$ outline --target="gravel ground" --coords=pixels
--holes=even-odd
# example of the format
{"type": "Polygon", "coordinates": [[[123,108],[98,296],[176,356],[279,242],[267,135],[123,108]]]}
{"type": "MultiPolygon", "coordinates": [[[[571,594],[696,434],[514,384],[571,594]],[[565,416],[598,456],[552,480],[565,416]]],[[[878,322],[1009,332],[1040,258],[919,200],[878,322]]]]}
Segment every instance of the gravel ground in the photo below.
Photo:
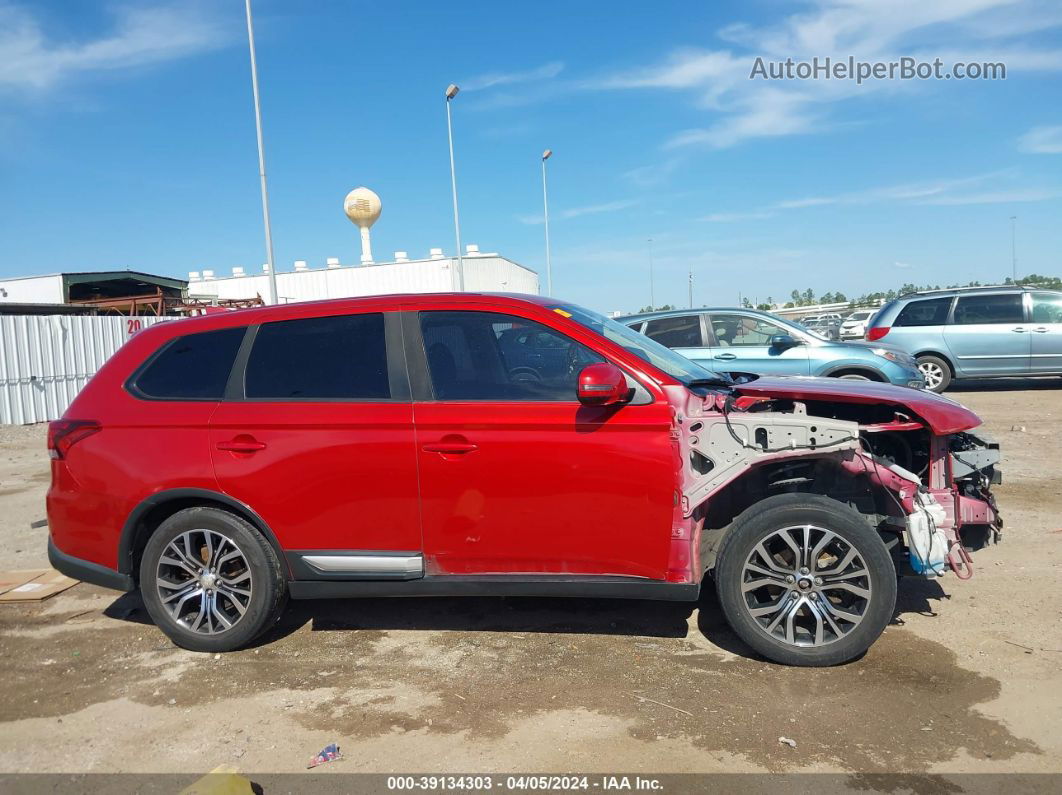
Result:
{"type": "MultiPolygon", "coordinates": [[[[1055,444],[1062,434],[1062,381],[1042,379],[971,384],[948,393],[977,411],[1004,446],[1005,484],[996,490],[1006,522],[1004,543],[976,554],[974,580],[902,581],[897,619],[863,660],[829,670],[786,669],[757,660],[724,626],[711,596],[694,608],[666,603],[537,599],[413,599],[294,603],[277,629],[254,648],[218,657],[176,649],[148,622],[137,598],[82,584],[38,606],[0,606],[0,772],[197,772],[225,763],[256,772],[300,772],[310,756],[329,742],[339,742],[346,759],[332,766],[337,772],[506,771],[690,772],[795,771],[942,773],[977,772],[1062,772],[1062,593],[1062,479],[1055,444]]],[[[43,497],[49,475],[42,427],[0,429],[0,569],[45,566],[46,529],[28,526],[44,516],[43,497]]]]}

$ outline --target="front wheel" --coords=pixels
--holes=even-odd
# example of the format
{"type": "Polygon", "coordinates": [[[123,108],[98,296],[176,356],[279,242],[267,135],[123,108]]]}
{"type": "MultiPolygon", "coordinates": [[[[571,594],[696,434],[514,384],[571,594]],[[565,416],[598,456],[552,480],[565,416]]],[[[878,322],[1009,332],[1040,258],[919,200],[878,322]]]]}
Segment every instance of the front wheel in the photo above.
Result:
{"type": "Polygon", "coordinates": [[[896,598],[896,573],[886,545],[862,515],[848,506],[820,495],[785,494],[771,497],[746,510],[735,521],[719,549],[715,574],[718,598],[730,626],[748,645],[768,659],[790,666],[833,666],[859,657],[873,644],[893,616],[896,598]]]}
{"type": "Polygon", "coordinates": [[[237,516],[217,508],[195,507],[179,511],[161,523],[148,540],[140,564],[140,590],[148,613],[159,628],[177,645],[193,651],[212,652],[231,651],[243,647],[275,622],[282,608],[286,589],[279,559],[269,542],[251,525],[237,516]]]}
{"type": "Polygon", "coordinates": [[[926,389],[938,393],[944,392],[950,384],[952,376],[950,368],[945,360],[929,354],[917,357],[917,366],[925,381],[926,389]]]}

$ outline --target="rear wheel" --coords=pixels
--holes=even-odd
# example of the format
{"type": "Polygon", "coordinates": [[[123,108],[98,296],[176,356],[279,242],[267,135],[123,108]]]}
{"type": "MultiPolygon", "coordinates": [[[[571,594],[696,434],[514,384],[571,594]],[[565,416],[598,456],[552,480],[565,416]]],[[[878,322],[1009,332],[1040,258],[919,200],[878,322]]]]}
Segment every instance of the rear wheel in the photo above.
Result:
{"type": "Polygon", "coordinates": [[[753,649],[772,661],[797,666],[826,666],[844,663],[866,652],[892,618],[896,597],[896,572],[885,544],[861,514],[848,506],[820,495],[786,494],[770,497],[741,514],[725,537],[718,554],[715,576],[719,600],[730,626],[753,649]]]}
{"type": "Polygon", "coordinates": [[[950,384],[952,379],[950,367],[944,360],[936,356],[927,354],[917,357],[917,366],[925,381],[928,390],[938,393],[945,391],[950,384]]]}
{"type": "Polygon", "coordinates": [[[279,615],[285,594],[285,584],[279,560],[271,545],[253,526],[237,516],[217,508],[197,507],[182,510],[165,520],[149,538],[140,565],[140,587],[146,608],[157,626],[180,647],[195,651],[218,652],[238,649],[250,642],[273,623],[279,615]]]}

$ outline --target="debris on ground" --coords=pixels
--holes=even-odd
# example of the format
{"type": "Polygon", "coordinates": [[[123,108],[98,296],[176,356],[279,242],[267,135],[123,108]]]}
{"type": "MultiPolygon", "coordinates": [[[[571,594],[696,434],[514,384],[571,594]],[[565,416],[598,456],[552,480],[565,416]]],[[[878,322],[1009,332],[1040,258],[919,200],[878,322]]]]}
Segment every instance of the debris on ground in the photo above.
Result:
{"type": "Polygon", "coordinates": [[[783,736],[778,738],[779,743],[787,745],[792,748],[796,748],[797,744],[794,739],[788,738],[783,736]]]}
{"type": "Polygon", "coordinates": [[[342,755],[337,744],[333,743],[324,748],[321,752],[311,759],[307,766],[307,770],[313,768],[325,763],[335,761],[341,759],[342,755]]]}
{"type": "Polygon", "coordinates": [[[78,580],[70,578],[53,569],[35,569],[0,572],[0,603],[9,603],[38,602],[60,593],[77,584],[78,580]]]}

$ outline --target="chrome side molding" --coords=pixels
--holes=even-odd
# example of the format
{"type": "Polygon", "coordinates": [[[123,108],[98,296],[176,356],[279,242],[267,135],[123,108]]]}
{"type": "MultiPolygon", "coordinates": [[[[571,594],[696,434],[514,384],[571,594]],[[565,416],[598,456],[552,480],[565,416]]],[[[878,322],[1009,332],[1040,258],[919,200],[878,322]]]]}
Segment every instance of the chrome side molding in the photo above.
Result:
{"type": "Polygon", "coordinates": [[[410,579],[422,577],[424,572],[422,555],[354,554],[314,554],[301,556],[301,560],[316,572],[325,575],[348,577],[354,579],[363,577],[375,579],[383,578],[410,579]]]}

